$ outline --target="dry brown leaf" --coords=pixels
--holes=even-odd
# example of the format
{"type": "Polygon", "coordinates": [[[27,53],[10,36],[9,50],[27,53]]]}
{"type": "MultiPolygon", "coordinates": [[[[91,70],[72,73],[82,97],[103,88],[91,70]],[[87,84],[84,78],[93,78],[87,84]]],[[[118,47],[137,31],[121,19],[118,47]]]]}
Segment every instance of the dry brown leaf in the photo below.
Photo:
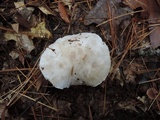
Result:
{"type": "Polygon", "coordinates": [[[160,8],[158,2],[159,4],[158,0],[123,0],[123,4],[124,3],[130,7],[131,9],[135,9],[140,7],[144,10],[146,11],[142,13],[141,16],[146,19],[148,19],[148,23],[150,24],[149,27],[151,28],[148,28],[152,31],[150,35],[150,39],[151,45],[153,48],[158,48],[156,47],[160,46],[160,26],[159,26],[155,24],[159,24],[160,14],[159,15],[160,11],[160,8]]]}
{"type": "Polygon", "coordinates": [[[31,22],[26,19],[20,14],[17,12],[11,17],[15,20],[14,21],[18,23],[26,28],[28,28],[28,30],[31,26],[32,28],[32,26],[31,22]]]}
{"type": "Polygon", "coordinates": [[[19,23],[14,23],[16,24],[11,24],[12,27],[15,32],[18,33],[19,31],[19,23]]]}
{"type": "Polygon", "coordinates": [[[45,3],[41,3],[43,4],[39,4],[41,5],[38,7],[44,14],[49,15],[50,14],[51,15],[55,15],[55,14],[45,3]]]}
{"type": "Polygon", "coordinates": [[[17,41],[16,42],[16,46],[19,48],[22,48],[29,53],[35,48],[32,40],[25,34],[19,34],[10,32],[6,32],[4,35],[6,41],[13,40],[17,41]]]}
{"type": "Polygon", "coordinates": [[[65,7],[64,6],[61,2],[58,2],[58,9],[61,17],[66,23],[70,23],[69,17],[65,7]]]}
{"type": "Polygon", "coordinates": [[[92,9],[91,10],[87,15],[86,17],[85,15],[84,24],[86,25],[90,25],[88,24],[94,23],[99,24],[108,18],[108,12],[107,14],[108,11],[106,5],[107,7],[107,1],[105,0],[101,0],[97,2],[96,6],[92,9]]]}
{"type": "Polygon", "coordinates": [[[15,7],[19,10],[21,11],[22,10],[26,7],[23,1],[19,2],[14,2],[15,7]]]}
{"type": "MultiPolygon", "coordinates": [[[[100,26],[100,24],[107,20],[112,19],[115,17],[120,16],[129,12],[131,12],[131,9],[127,9],[123,7],[120,6],[121,2],[121,0],[99,0],[96,4],[89,12],[85,17],[84,20],[84,24],[87,25],[94,23],[99,24],[98,26],[100,26]]],[[[127,18],[131,18],[128,16],[125,16],[121,17],[115,20],[112,20],[113,23],[117,25],[116,27],[118,26],[121,21],[127,18]]]]}
{"type": "Polygon", "coordinates": [[[56,15],[54,11],[51,9],[49,8],[51,7],[46,4],[45,3],[44,1],[36,0],[32,1],[34,0],[28,0],[26,1],[25,1],[27,5],[29,5],[33,6],[38,7],[41,11],[42,12],[47,15],[56,15]]]}
{"type": "Polygon", "coordinates": [[[61,0],[63,3],[69,7],[69,10],[71,10],[73,0],[61,0]]]}
{"type": "Polygon", "coordinates": [[[9,54],[13,59],[17,59],[19,57],[19,53],[15,51],[11,51],[9,54]]]}
{"type": "MultiPolygon", "coordinates": [[[[16,8],[17,12],[15,12],[15,13],[12,17],[14,21],[15,21],[21,25],[27,28],[30,28],[32,25],[32,21],[30,21],[30,19],[34,10],[34,8],[32,7],[26,7],[25,3],[23,2],[14,2],[14,4],[16,8]]],[[[13,23],[12,27],[18,34],[18,31],[19,25],[16,26],[15,24],[15,27],[13,23]]]]}

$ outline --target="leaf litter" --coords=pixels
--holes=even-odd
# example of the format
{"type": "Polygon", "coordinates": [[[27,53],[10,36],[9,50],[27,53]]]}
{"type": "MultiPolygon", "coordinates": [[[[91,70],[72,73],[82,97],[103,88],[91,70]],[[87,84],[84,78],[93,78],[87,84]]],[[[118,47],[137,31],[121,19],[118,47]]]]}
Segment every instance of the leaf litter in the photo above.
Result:
{"type": "Polygon", "coordinates": [[[80,120],[93,119],[97,120],[100,119],[153,119],[158,120],[160,108],[159,101],[159,88],[160,84],[159,79],[160,75],[159,42],[157,38],[159,34],[158,21],[159,16],[157,7],[159,2],[158,0],[150,1],[150,6],[147,0],[138,1],[112,0],[92,0],[82,1],[78,0],[46,1],[37,1],[25,0],[24,2],[8,1],[0,2],[0,8],[1,12],[0,21],[0,32],[1,36],[0,40],[0,110],[1,118],[8,120],[21,119],[31,119],[35,120],[40,119],[58,119],[62,120],[71,119],[82,119],[80,120]],[[47,81],[44,78],[40,72],[38,66],[39,57],[44,49],[58,38],[70,34],[76,34],[82,32],[93,32],[99,34],[108,45],[109,46],[112,58],[112,68],[109,75],[103,83],[97,87],[79,86],[73,86],[67,89],[61,90],[56,89],[47,81]],[[63,8],[58,8],[58,3],[62,2],[63,8]],[[150,36],[154,33],[153,37],[150,36]],[[146,5],[150,7],[145,7],[146,5]]]}
{"type": "Polygon", "coordinates": [[[159,39],[160,37],[158,33],[160,32],[160,28],[158,24],[159,24],[160,15],[159,14],[160,10],[159,5],[157,2],[159,0],[152,0],[154,1],[146,0],[137,0],[133,1],[123,0],[123,2],[134,10],[134,9],[139,8],[141,7],[144,11],[145,9],[145,11],[141,13],[142,18],[143,18],[148,21],[149,25],[149,29],[151,32],[149,36],[150,36],[151,46],[154,48],[158,48],[156,47],[160,46],[160,39],[159,39]]]}

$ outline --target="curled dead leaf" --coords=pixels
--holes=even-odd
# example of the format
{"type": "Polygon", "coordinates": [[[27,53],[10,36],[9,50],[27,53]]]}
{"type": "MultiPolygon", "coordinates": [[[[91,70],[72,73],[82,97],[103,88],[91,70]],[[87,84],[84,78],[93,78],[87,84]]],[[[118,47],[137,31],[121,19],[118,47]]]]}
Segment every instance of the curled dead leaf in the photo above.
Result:
{"type": "Polygon", "coordinates": [[[62,3],[63,2],[58,2],[58,9],[61,17],[66,23],[70,23],[69,17],[67,12],[66,9],[62,3]]]}

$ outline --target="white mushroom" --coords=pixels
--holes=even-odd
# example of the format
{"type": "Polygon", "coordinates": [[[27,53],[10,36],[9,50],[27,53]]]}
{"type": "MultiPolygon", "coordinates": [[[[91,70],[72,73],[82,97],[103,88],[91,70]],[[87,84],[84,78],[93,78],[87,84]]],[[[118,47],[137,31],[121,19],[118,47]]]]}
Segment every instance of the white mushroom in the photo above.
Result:
{"type": "Polygon", "coordinates": [[[60,89],[67,88],[71,85],[79,85],[84,84],[90,86],[96,86],[103,82],[107,76],[109,72],[111,64],[111,61],[109,51],[107,46],[97,34],[91,33],[79,33],[81,34],[69,35],[68,35],[62,38],[57,39],[56,42],[48,46],[41,56],[39,66],[43,76],[53,84],[53,86],[60,89]]]}

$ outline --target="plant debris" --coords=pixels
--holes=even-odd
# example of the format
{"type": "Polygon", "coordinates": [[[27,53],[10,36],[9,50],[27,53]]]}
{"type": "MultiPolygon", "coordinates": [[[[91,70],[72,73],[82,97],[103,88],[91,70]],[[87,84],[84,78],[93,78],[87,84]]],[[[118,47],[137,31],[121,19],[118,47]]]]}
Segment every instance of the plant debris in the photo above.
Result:
{"type": "Polygon", "coordinates": [[[68,14],[65,7],[64,6],[61,2],[58,2],[58,9],[61,17],[66,23],[70,23],[68,14]]]}
{"type": "Polygon", "coordinates": [[[158,24],[159,24],[160,14],[159,16],[160,11],[159,4],[156,2],[159,0],[151,0],[153,1],[147,0],[140,0],[142,1],[137,0],[133,1],[123,0],[124,3],[133,9],[139,8],[141,7],[144,11],[145,9],[145,11],[141,13],[141,17],[146,20],[147,20],[149,24],[148,28],[149,26],[150,32],[151,30],[149,37],[150,35],[150,38],[151,44],[153,48],[156,48],[160,46],[160,38],[159,31],[160,33],[160,28],[158,24]]]}
{"type": "Polygon", "coordinates": [[[39,23],[39,25],[38,23],[36,27],[32,27],[31,30],[32,31],[28,33],[32,38],[36,37],[37,38],[49,38],[47,39],[52,38],[52,35],[50,31],[46,29],[46,26],[44,21],[43,21],[39,23]]]}
{"type": "Polygon", "coordinates": [[[28,52],[28,53],[32,51],[34,49],[34,45],[31,39],[29,39],[29,37],[25,34],[20,34],[8,32],[7,31],[4,35],[6,41],[13,40],[17,41],[16,42],[16,46],[20,48],[22,48],[28,52]]]}
{"type": "MultiPolygon", "coordinates": [[[[150,120],[159,120],[160,116],[160,47],[160,37],[159,22],[160,4],[159,0],[51,0],[47,1],[33,0],[4,0],[0,2],[0,45],[0,119],[5,120],[37,120],[41,119],[54,120],[104,120],[108,119],[112,120],[131,119],[137,120],[141,119],[150,120]],[[69,35],[78,34],[79,33],[88,32],[98,34],[107,45],[109,49],[111,57],[111,69],[109,74],[102,83],[95,87],[81,85],[63,89],[63,91],[52,86],[52,84],[45,80],[39,69],[39,63],[40,57],[47,46],[55,42],[59,38],[69,35]]],[[[94,41],[91,46],[96,50],[94,41]]],[[[69,72],[73,75],[73,66],[69,72]]],[[[64,60],[66,65],[70,64],[64,60]]],[[[79,51],[80,54],[85,51],[79,51]]],[[[99,74],[103,71],[99,70],[99,74]]],[[[70,40],[72,43],[74,40],[70,40]]],[[[65,73],[59,73],[62,75],[65,73]]]]}

